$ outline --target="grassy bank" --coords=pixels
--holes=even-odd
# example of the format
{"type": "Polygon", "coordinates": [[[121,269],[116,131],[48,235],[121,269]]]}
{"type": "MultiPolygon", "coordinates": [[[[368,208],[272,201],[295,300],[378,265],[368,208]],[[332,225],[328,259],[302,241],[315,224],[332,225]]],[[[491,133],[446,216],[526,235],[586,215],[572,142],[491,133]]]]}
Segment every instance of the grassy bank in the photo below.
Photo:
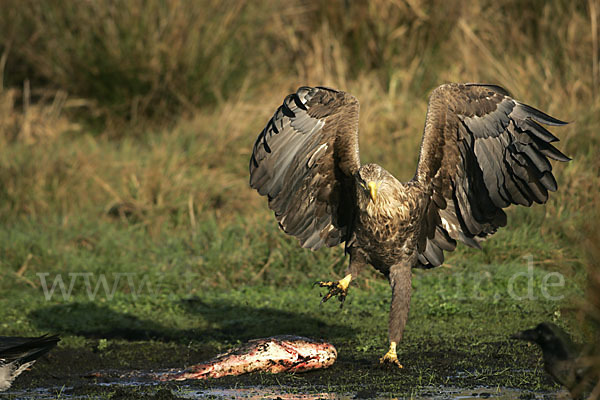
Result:
{"type": "MultiPolygon", "coordinates": [[[[460,246],[440,269],[415,272],[413,304],[400,358],[405,360],[405,374],[377,371],[372,378],[374,391],[406,394],[429,384],[488,385],[541,388],[553,387],[540,369],[539,355],[506,341],[509,334],[549,319],[565,327],[581,341],[594,336],[593,325],[583,324],[587,269],[597,268],[585,255],[594,253],[593,230],[598,205],[600,127],[598,24],[598,2],[545,1],[464,3],[440,1],[306,2],[108,2],[74,2],[70,8],[59,2],[14,1],[0,17],[1,73],[0,116],[0,335],[27,335],[54,331],[63,334],[63,350],[88,352],[138,368],[113,352],[123,344],[149,341],[166,353],[174,346],[180,350],[164,357],[164,367],[184,366],[174,356],[195,350],[184,362],[194,362],[249,338],[281,333],[293,333],[326,338],[338,346],[341,365],[324,377],[284,378],[287,385],[334,385],[334,390],[358,391],[343,378],[344,369],[365,374],[385,349],[389,291],[387,284],[375,271],[364,271],[341,312],[334,303],[318,307],[318,289],[310,287],[315,280],[339,277],[347,262],[340,247],[312,252],[298,248],[297,241],[280,232],[264,200],[248,188],[247,165],[254,140],[285,95],[301,85],[329,85],[353,93],[361,102],[360,140],[362,162],[377,162],[405,181],[414,173],[429,91],[447,81],[484,81],[505,86],[516,98],[572,123],[554,130],[561,150],[574,160],[555,169],[559,189],[544,206],[508,210],[509,224],[484,244],[483,252],[460,246]],[[464,380],[453,376],[451,368],[483,377],[464,380]],[[438,361],[453,348],[452,366],[438,361]],[[521,379],[510,371],[523,360],[521,379]],[[501,361],[490,367],[490,347],[501,361]]],[[[274,383],[274,377],[261,376],[259,382],[274,383]]],[[[40,378],[51,366],[40,367],[40,378]]]]}

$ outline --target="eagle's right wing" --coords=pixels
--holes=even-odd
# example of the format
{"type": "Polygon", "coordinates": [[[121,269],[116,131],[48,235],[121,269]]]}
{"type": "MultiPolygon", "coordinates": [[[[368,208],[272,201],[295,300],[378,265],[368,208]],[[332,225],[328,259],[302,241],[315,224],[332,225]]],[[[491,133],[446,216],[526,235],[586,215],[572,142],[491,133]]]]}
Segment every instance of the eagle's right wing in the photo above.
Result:
{"type": "Polygon", "coordinates": [[[262,195],[268,196],[269,206],[274,212],[281,227],[285,232],[298,238],[302,246],[316,250],[324,245],[335,246],[346,239],[355,207],[354,174],[360,166],[358,151],[358,123],[359,103],[354,97],[344,92],[322,87],[300,87],[296,93],[288,95],[256,140],[250,162],[250,185],[262,195]]]}

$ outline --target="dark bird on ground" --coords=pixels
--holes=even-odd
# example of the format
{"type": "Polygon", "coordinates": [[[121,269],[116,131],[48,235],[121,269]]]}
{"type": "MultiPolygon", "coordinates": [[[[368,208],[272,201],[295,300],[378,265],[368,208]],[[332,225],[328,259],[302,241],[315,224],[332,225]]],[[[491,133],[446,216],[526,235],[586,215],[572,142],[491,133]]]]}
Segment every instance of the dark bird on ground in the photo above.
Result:
{"type": "Polygon", "coordinates": [[[564,161],[571,160],[550,144],[559,140],[541,125],[562,125],[566,123],[515,100],[502,87],[479,84],[445,84],[435,89],[430,96],[419,160],[415,176],[403,184],[378,164],[360,164],[358,141],[359,102],[349,93],[323,87],[302,87],[286,98],[256,140],[249,165],[251,187],[266,196],[280,226],[285,232],[298,238],[302,247],[316,250],[323,246],[332,247],[344,242],[350,261],[345,277],[337,282],[318,282],[329,290],[323,302],[336,295],[343,302],[351,281],[367,263],[387,276],[393,291],[389,324],[389,350],[380,361],[400,365],[395,348],[401,340],[408,316],[411,293],[411,267],[438,267],[444,260],[443,251],[453,251],[458,241],[480,249],[480,242],[508,222],[503,209],[513,204],[528,206],[546,202],[549,192],[558,189],[549,159],[564,161]]]}
{"type": "Polygon", "coordinates": [[[510,338],[522,340],[538,344],[543,352],[544,365],[545,369],[554,379],[558,383],[566,387],[574,398],[582,398],[595,385],[592,381],[592,373],[586,351],[574,343],[566,332],[555,324],[544,322],[539,324],[536,328],[522,331],[511,336],[510,338]]]}
{"type": "Polygon", "coordinates": [[[39,337],[10,337],[0,336],[0,391],[8,390],[15,378],[34,364],[36,360],[56,346],[60,339],[57,335],[51,336],[44,335],[39,337]]]}

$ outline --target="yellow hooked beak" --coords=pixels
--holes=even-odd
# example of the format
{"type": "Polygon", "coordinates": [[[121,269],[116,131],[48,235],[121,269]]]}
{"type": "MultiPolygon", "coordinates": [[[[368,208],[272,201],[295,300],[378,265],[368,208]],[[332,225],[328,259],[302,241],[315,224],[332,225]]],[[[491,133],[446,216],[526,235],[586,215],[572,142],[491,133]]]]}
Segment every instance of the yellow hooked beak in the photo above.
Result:
{"type": "Polygon", "coordinates": [[[370,196],[373,202],[375,202],[377,195],[377,185],[374,181],[370,181],[367,185],[369,189],[370,196]]]}

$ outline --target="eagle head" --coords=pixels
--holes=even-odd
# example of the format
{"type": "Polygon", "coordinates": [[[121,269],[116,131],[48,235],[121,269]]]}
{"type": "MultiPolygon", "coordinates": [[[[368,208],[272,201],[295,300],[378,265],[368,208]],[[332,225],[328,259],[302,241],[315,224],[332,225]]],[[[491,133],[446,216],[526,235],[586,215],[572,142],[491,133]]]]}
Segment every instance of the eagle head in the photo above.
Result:
{"type": "Polygon", "coordinates": [[[357,198],[359,206],[363,209],[367,208],[370,202],[377,203],[378,197],[379,195],[385,188],[386,175],[390,174],[377,164],[366,164],[361,166],[355,175],[357,192],[357,198]]]}

